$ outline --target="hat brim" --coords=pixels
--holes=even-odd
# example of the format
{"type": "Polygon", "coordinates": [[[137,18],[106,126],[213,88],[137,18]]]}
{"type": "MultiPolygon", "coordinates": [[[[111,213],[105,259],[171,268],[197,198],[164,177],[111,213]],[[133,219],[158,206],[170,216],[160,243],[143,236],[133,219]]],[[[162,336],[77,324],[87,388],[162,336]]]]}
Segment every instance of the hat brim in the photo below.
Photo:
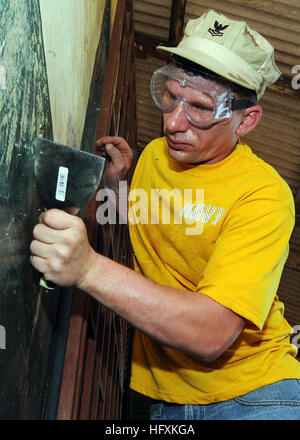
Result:
{"type": "Polygon", "coordinates": [[[190,37],[182,40],[182,42],[176,47],[158,46],[156,49],[165,51],[182,57],[200,65],[225,78],[230,81],[240,85],[251,90],[258,90],[260,86],[260,80],[257,76],[257,73],[240,57],[225,47],[218,44],[213,41],[198,37],[196,38],[190,37]]]}

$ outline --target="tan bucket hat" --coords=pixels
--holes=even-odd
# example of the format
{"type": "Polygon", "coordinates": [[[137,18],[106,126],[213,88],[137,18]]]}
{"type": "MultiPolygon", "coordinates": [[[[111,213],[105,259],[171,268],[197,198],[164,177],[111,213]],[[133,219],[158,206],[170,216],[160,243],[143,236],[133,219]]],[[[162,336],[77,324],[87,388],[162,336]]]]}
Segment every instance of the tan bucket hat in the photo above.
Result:
{"type": "Polygon", "coordinates": [[[253,30],[244,22],[229,19],[223,15],[212,10],[203,14],[200,18],[189,20],[186,26],[183,38],[177,47],[158,46],[157,49],[166,51],[180,56],[196,63],[212,71],[225,78],[246,88],[256,91],[259,100],[269,85],[277,81],[281,74],[274,61],[274,48],[264,37],[257,32],[253,30]]]}

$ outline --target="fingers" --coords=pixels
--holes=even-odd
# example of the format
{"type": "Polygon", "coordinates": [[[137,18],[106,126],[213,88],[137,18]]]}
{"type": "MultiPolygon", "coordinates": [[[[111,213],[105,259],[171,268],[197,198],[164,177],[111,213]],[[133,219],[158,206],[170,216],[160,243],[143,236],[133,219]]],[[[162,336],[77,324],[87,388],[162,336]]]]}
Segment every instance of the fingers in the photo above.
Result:
{"type": "Polygon", "coordinates": [[[61,258],[65,258],[68,249],[72,249],[76,244],[82,234],[86,235],[86,230],[84,224],[81,219],[59,210],[54,209],[43,213],[40,217],[40,223],[35,226],[33,230],[33,240],[30,247],[31,252],[34,256],[38,256],[45,259],[55,256],[61,258]]]}
{"type": "Polygon", "coordinates": [[[128,144],[125,140],[124,138],[115,136],[106,136],[96,140],[95,145],[98,147],[105,146],[105,144],[110,143],[114,145],[120,149],[126,149],[130,148],[128,144]]]}
{"type": "Polygon", "coordinates": [[[104,150],[111,159],[106,165],[103,176],[103,181],[105,185],[111,188],[115,186],[121,179],[125,178],[127,173],[132,165],[133,158],[133,154],[131,149],[127,142],[121,137],[113,136],[106,136],[99,139],[95,142],[95,146],[100,149],[98,151],[104,150]]]}
{"type": "Polygon", "coordinates": [[[58,233],[59,231],[53,229],[49,227],[42,223],[40,223],[35,226],[33,230],[33,237],[37,240],[44,243],[49,244],[53,244],[57,241],[58,233]]]}
{"type": "Polygon", "coordinates": [[[34,239],[30,245],[30,249],[32,254],[31,263],[35,269],[44,274],[46,279],[51,281],[58,285],[65,286],[76,285],[78,280],[82,279],[89,266],[90,255],[92,255],[92,249],[89,243],[86,228],[83,221],[78,217],[56,209],[52,209],[41,214],[39,224],[35,226],[33,233],[34,239]]]}
{"type": "Polygon", "coordinates": [[[119,167],[123,167],[125,164],[124,165],[124,160],[122,155],[118,148],[113,145],[114,144],[108,143],[105,145],[105,149],[107,153],[111,158],[113,163],[117,166],[119,167]]]}
{"type": "Polygon", "coordinates": [[[38,256],[41,258],[46,259],[50,257],[52,255],[53,251],[53,246],[44,243],[37,240],[33,240],[30,246],[30,250],[33,256],[38,256]]]}
{"type": "MultiPolygon", "coordinates": [[[[45,263],[47,259],[47,265],[51,259],[53,260],[54,258],[62,261],[63,262],[69,260],[72,255],[73,251],[72,243],[73,239],[70,239],[70,237],[61,231],[54,231],[53,238],[54,236],[53,242],[49,243],[48,236],[52,234],[49,232],[47,227],[47,237],[42,236],[42,241],[36,238],[31,242],[30,246],[30,250],[33,258],[37,257],[45,261],[42,263],[45,263]]],[[[38,236],[40,234],[36,233],[34,235],[38,236]]]]}
{"type": "Polygon", "coordinates": [[[33,254],[30,258],[30,262],[35,269],[41,273],[45,274],[46,273],[48,269],[48,265],[46,260],[43,258],[37,256],[33,256],[33,254]]]}
{"type": "Polygon", "coordinates": [[[52,229],[59,230],[63,230],[71,228],[77,226],[83,222],[80,218],[73,215],[57,209],[52,209],[42,213],[39,218],[40,223],[45,225],[52,229]]]}
{"type": "Polygon", "coordinates": [[[30,258],[30,262],[35,269],[42,274],[45,279],[46,280],[51,281],[55,281],[55,276],[60,267],[57,263],[58,262],[53,262],[53,260],[49,260],[41,257],[39,256],[32,255],[30,258]]]}
{"type": "MultiPolygon", "coordinates": [[[[114,146],[117,150],[119,150],[122,156],[126,158],[132,158],[133,154],[131,149],[129,145],[125,140],[124,138],[115,136],[106,136],[99,139],[95,141],[95,146],[99,148],[99,150],[105,148],[106,144],[110,144],[114,146]]],[[[107,149],[106,150],[108,153],[107,149]]]]}

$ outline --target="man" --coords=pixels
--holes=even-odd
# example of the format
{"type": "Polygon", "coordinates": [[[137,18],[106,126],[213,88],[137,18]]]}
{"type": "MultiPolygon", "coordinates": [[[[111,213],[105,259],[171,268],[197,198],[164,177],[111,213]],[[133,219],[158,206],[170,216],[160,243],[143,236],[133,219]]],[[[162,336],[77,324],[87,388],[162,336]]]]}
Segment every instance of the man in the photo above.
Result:
{"type": "MultiPolygon", "coordinates": [[[[273,60],[273,49],[266,40],[246,25],[211,11],[187,25],[184,38],[177,48],[159,47],[176,55],[175,63],[155,71],[151,83],[152,97],[163,112],[165,137],[153,141],[144,149],[135,171],[130,196],[129,224],[134,256],[135,272],[94,252],[89,245],[84,224],[80,219],[56,210],[42,214],[41,223],[34,228],[34,240],[31,245],[32,264],[50,280],[60,285],[75,285],[130,322],[136,329],[132,367],[131,389],[150,399],[152,419],[300,419],[300,367],[296,358],[296,349],[290,342],[291,328],[283,317],[283,305],[275,295],[288,252],[288,244],[294,223],[294,206],[290,189],[273,168],[255,156],[240,138],[255,128],[263,112],[256,102],[263,94],[267,86],[278,79],[280,73],[273,60]],[[134,190],[149,196],[137,205],[134,190]],[[163,216],[170,213],[170,221],[164,223],[163,216]]],[[[112,160],[105,172],[105,184],[114,189],[129,169],[132,158],[129,146],[122,138],[108,137],[97,141],[97,145],[106,149],[112,160]]]]}

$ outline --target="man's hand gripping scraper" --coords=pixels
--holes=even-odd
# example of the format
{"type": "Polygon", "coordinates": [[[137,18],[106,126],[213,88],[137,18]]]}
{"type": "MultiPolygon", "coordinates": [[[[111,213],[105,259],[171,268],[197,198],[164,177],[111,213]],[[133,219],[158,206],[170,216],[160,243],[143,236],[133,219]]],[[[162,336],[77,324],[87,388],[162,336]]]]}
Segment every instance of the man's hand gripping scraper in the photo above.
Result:
{"type": "MultiPolygon", "coordinates": [[[[105,158],[74,148],[65,146],[43,138],[37,138],[35,141],[35,154],[34,171],[38,189],[46,210],[54,208],[65,210],[69,208],[76,208],[79,210],[86,207],[87,204],[99,187],[105,164],[105,158]]],[[[40,285],[48,290],[53,290],[56,286],[47,280],[42,276],[40,280],[40,285]]]]}

